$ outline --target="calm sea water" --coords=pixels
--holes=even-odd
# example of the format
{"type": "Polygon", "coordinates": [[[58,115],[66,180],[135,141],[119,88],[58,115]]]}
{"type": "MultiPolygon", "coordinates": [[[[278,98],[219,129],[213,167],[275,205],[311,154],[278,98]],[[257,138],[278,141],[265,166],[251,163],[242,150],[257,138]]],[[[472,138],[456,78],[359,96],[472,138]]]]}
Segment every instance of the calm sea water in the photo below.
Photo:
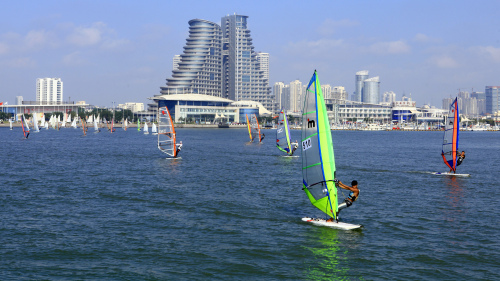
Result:
{"type": "MultiPolygon", "coordinates": [[[[468,155],[458,172],[471,174],[471,178],[456,178],[431,175],[432,171],[447,171],[440,156],[442,132],[378,132],[334,131],[333,136],[338,178],[345,182],[357,179],[361,192],[358,202],[342,212],[342,220],[365,225],[361,231],[345,231],[311,225],[300,221],[303,216],[322,216],[310,203],[301,189],[301,158],[284,158],[275,146],[275,130],[266,130],[264,145],[249,144],[246,129],[178,129],[178,137],[184,144],[180,159],[168,160],[156,147],[156,137],[132,130],[81,136],[81,130],[72,129],[50,130],[31,134],[29,140],[21,140],[22,129],[0,128],[0,159],[4,166],[0,171],[0,280],[11,280],[260,280],[500,280],[500,179],[500,132],[461,132],[460,148],[468,155]]],[[[292,131],[292,139],[299,139],[300,131],[292,131]]]]}

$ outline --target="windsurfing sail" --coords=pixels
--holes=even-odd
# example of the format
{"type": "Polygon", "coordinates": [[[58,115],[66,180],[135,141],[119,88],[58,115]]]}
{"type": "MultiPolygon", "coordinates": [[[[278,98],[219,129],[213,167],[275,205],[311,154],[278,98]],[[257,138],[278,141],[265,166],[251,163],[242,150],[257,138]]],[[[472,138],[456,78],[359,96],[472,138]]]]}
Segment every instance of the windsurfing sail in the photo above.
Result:
{"type": "Polygon", "coordinates": [[[303,189],[313,205],[329,216],[335,219],[338,211],[337,190],[334,182],[336,171],[332,138],[327,112],[319,80],[315,71],[308,85],[303,102],[302,119],[302,134],[301,138],[302,156],[303,189]]]}
{"type": "Polygon", "coordinates": [[[160,107],[158,114],[158,146],[159,150],[163,152],[172,157],[177,157],[176,140],[176,134],[173,122],[170,114],[167,107],[160,107]]]}
{"type": "Polygon", "coordinates": [[[143,127],[144,133],[145,134],[149,134],[149,132],[147,122],[144,123],[144,129],[143,127]]]}
{"type": "Polygon", "coordinates": [[[27,135],[29,135],[29,131],[30,131],[29,127],[25,119],[24,113],[23,115],[22,113],[22,118],[21,123],[23,131],[24,138],[27,138],[27,135]]]}
{"type": "Polygon", "coordinates": [[[137,123],[137,131],[140,131],[140,127],[141,129],[140,125],[140,121],[138,118],[137,123]]]}
{"type": "Polygon", "coordinates": [[[10,130],[13,130],[13,121],[10,119],[9,118],[10,130]]]}
{"type": "Polygon", "coordinates": [[[442,147],[442,155],[444,162],[452,171],[456,172],[456,166],[458,158],[457,154],[459,143],[459,113],[457,97],[450,106],[448,115],[445,126],[443,142],[442,147]]]}
{"type": "Polygon", "coordinates": [[[86,127],[86,122],[83,118],[81,121],[83,133],[84,136],[86,136],[87,126],[86,127]]]}
{"type": "Polygon", "coordinates": [[[247,126],[250,139],[250,142],[252,142],[254,138],[252,137],[252,133],[251,124],[249,120],[248,115],[246,115],[247,126]]]}
{"type": "Polygon", "coordinates": [[[152,128],[152,133],[153,135],[157,135],[157,127],[155,123],[153,121],[152,128]]]}
{"type": "Polygon", "coordinates": [[[38,132],[40,131],[38,125],[37,115],[36,111],[33,115],[33,122],[34,132],[38,132]]]}
{"type": "Polygon", "coordinates": [[[251,123],[252,132],[252,136],[250,137],[253,137],[252,140],[257,137],[258,137],[258,141],[261,142],[262,139],[260,130],[260,126],[257,118],[255,114],[252,114],[250,123],[251,123]]]}
{"type": "Polygon", "coordinates": [[[97,121],[98,120],[94,119],[94,131],[97,132],[99,131],[98,124],[97,125],[97,121]]]}
{"type": "Polygon", "coordinates": [[[126,118],[123,123],[123,129],[126,131],[128,127],[128,122],[126,118]]]}
{"type": "Polygon", "coordinates": [[[292,154],[292,150],[290,140],[290,134],[287,117],[286,116],[285,110],[281,110],[278,117],[278,124],[276,134],[276,144],[278,148],[279,149],[284,152],[290,155],[292,154]]]}

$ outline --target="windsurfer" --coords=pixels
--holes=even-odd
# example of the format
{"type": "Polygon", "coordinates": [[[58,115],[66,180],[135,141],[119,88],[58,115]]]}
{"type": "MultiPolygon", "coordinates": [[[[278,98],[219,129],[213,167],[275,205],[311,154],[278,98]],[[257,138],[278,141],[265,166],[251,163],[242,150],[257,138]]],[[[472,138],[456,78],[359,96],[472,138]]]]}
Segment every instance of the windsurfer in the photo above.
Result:
{"type": "Polygon", "coordinates": [[[293,154],[298,147],[298,141],[296,140],[295,142],[291,144],[293,146],[291,154],[292,156],[293,154]]]}
{"type": "Polygon", "coordinates": [[[181,150],[182,146],[182,142],[181,140],[179,144],[176,144],[176,156],[178,156],[178,155],[181,150]]]}
{"type": "Polygon", "coordinates": [[[462,163],[465,158],[465,151],[460,152],[462,153],[457,152],[458,159],[457,160],[457,166],[458,166],[462,163]]]}
{"type": "MultiPolygon", "coordinates": [[[[350,186],[344,184],[339,180],[335,179],[334,182],[335,180],[336,185],[344,189],[349,190],[351,191],[347,197],[346,199],[345,197],[344,203],[339,204],[338,207],[338,211],[336,215],[336,216],[338,220],[338,213],[343,209],[349,207],[357,200],[359,195],[358,182],[355,180],[352,181],[350,186]]],[[[332,218],[327,221],[333,221],[333,218],[332,218]]]]}
{"type": "Polygon", "coordinates": [[[265,137],[265,134],[263,133],[261,138],[260,141],[261,143],[265,137]]]}

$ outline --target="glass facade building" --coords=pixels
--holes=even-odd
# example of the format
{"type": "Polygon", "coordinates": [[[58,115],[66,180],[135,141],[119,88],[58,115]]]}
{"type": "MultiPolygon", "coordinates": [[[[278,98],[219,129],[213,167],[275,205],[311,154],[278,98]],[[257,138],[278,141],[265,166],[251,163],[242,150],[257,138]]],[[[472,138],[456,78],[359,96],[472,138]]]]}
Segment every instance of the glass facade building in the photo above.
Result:
{"type": "Polygon", "coordinates": [[[222,54],[223,52],[222,63],[222,70],[223,90],[222,97],[236,101],[249,100],[262,103],[265,108],[269,110],[273,109],[273,100],[269,83],[265,73],[262,69],[253,46],[250,31],[247,26],[247,22],[248,16],[238,15],[235,14],[222,17],[221,22],[223,37],[222,54]]]}
{"type": "Polygon", "coordinates": [[[500,86],[486,86],[485,90],[486,104],[486,112],[492,114],[496,112],[500,111],[500,102],[499,104],[500,96],[500,86]]]}
{"type": "Polygon", "coordinates": [[[362,102],[364,103],[377,104],[380,102],[380,87],[379,76],[375,77],[364,80],[363,84],[362,97],[362,102]]]}
{"type": "Polygon", "coordinates": [[[369,72],[367,71],[360,71],[356,73],[355,80],[355,89],[353,101],[362,102],[362,96],[363,92],[364,82],[369,76],[369,72]]]}

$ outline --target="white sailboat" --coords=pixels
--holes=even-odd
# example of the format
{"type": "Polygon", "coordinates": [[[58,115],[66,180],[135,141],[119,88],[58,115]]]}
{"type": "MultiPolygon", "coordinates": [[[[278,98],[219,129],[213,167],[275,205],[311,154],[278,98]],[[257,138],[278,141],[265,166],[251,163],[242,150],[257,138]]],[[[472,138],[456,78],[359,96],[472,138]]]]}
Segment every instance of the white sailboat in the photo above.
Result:
{"type": "Polygon", "coordinates": [[[98,133],[99,131],[97,120],[94,119],[94,123],[93,121],[94,127],[94,133],[98,133]]]}
{"type": "Polygon", "coordinates": [[[9,119],[10,126],[10,130],[13,130],[13,120],[9,119]]]}
{"type": "Polygon", "coordinates": [[[153,121],[152,128],[152,135],[157,135],[157,128],[155,123],[153,121]]]}
{"type": "Polygon", "coordinates": [[[77,124],[76,123],[77,119],[75,115],[75,119],[74,117],[73,120],[71,124],[71,127],[76,129],[77,128],[77,124]]]}
{"type": "Polygon", "coordinates": [[[143,128],[144,134],[149,134],[147,122],[145,122],[144,125],[144,130],[143,128]]]}
{"type": "Polygon", "coordinates": [[[40,131],[38,125],[37,115],[35,111],[33,114],[33,122],[34,132],[38,132],[40,131]]]}

